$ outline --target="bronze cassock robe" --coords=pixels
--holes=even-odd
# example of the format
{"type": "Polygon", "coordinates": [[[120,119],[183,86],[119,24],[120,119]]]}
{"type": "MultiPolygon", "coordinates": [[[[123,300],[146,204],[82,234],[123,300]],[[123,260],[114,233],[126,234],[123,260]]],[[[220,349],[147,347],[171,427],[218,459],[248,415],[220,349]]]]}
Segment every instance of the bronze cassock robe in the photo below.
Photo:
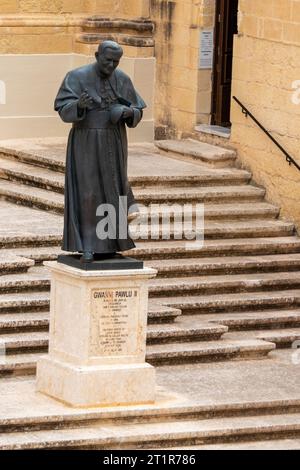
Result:
{"type": "Polygon", "coordinates": [[[55,102],[55,108],[64,122],[73,123],[68,142],[66,166],[63,250],[74,252],[90,251],[96,253],[108,253],[129,250],[135,246],[127,231],[119,238],[119,196],[128,196],[128,209],[135,203],[127,176],[127,159],[128,155],[126,127],[136,127],[142,118],[145,103],[135,90],[130,79],[125,73],[118,69],[108,78],[101,78],[97,63],[79,68],[68,73],[60,89],[55,102]],[[96,231],[97,224],[101,221],[101,217],[96,215],[97,209],[102,204],[110,204],[115,208],[116,218],[116,239],[98,239],[96,231]],[[135,113],[132,119],[121,119],[115,124],[111,118],[111,109],[119,104],[130,105],[135,113]],[[91,109],[87,109],[80,113],[77,106],[79,98],[85,90],[95,101],[91,109]]]}

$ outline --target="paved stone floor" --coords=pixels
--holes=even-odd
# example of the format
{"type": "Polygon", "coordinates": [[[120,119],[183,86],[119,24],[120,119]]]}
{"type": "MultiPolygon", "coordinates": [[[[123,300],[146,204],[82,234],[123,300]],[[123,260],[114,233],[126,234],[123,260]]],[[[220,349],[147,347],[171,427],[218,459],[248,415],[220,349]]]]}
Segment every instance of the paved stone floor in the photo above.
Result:
{"type": "MultiPolygon", "coordinates": [[[[154,405],[140,406],[141,409],[148,409],[159,408],[163,414],[164,409],[170,407],[179,407],[192,404],[205,406],[244,403],[255,403],[280,400],[295,400],[299,399],[300,379],[300,365],[294,365],[291,360],[292,351],[276,351],[270,354],[269,360],[255,360],[200,364],[157,367],[157,401],[154,405]]],[[[33,418],[39,416],[67,415],[74,414],[74,409],[41,394],[35,391],[35,377],[22,377],[8,378],[0,381],[0,421],[7,419],[28,417],[33,418]]],[[[99,408],[89,408],[87,409],[77,409],[76,414],[83,415],[90,412],[95,413],[99,408]]],[[[138,406],[113,408],[115,411],[128,413],[131,408],[136,410],[138,406]]],[[[107,412],[112,411],[107,407],[101,410],[107,412]]]]}
{"type": "Polygon", "coordinates": [[[251,360],[226,362],[162,367],[158,369],[158,383],[163,386],[198,403],[224,403],[289,399],[298,399],[300,395],[300,353],[298,366],[292,363],[292,354],[296,352],[292,350],[277,350],[270,353],[268,358],[263,360],[251,360]]]}
{"type": "Polygon", "coordinates": [[[55,138],[37,139],[26,139],[4,140],[0,140],[0,153],[2,148],[8,149],[12,149],[16,153],[23,153],[30,154],[34,153],[35,155],[46,156],[54,161],[61,162],[65,160],[65,150],[67,141],[66,138],[55,138]]]}
{"type": "MultiPolygon", "coordinates": [[[[143,144],[130,144],[129,149],[128,172],[130,176],[163,176],[193,176],[207,172],[211,172],[207,165],[179,160],[162,155],[159,152],[153,144],[141,143],[143,144]]],[[[0,154],[2,149],[11,149],[17,155],[23,154],[39,156],[45,158],[58,162],[65,162],[65,158],[67,141],[63,138],[49,138],[45,139],[30,139],[0,140],[0,154]]],[[[230,169],[222,169],[222,172],[230,172],[230,169]]]]}

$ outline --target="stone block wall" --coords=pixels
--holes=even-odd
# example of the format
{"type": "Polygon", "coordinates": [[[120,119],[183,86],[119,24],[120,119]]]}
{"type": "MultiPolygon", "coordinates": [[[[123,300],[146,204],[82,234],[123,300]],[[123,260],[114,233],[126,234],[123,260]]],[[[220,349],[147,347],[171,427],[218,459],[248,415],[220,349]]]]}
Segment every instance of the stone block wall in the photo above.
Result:
{"type": "MultiPolygon", "coordinates": [[[[300,163],[300,0],[250,0],[240,0],[239,27],[239,35],[235,38],[234,53],[233,92],[296,160],[300,163]]],[[[242,165],[252,171],[255,181],[267,188],[267,198],[282,207],[282,216],[293,219],[300,228],[300,172],[294,167],[288,165],[283,154],[276,147],[250,119],[246,119],[237,105],[232,103],[231,117],[232,121],[232,131],[231,144],[237,148],[242,165]]]]}
{"type": "MultiPolygon", "coordinates": [[[[92,37],[94,30],[86,24],[87,18],[95,16],[111,19],[120,18],[125,20],[148,19],[153,20],[156,29],[154,35],[155,47],[136,47],[129,44],[123,44],[125,56],[143,64],[143,60],[147,58],[151,59],[155,56],[157,62],[155,110],[157,137],[178,136],[191,131],[198,122],[208,122],[210,115],[211,87],[211,70],[199,70],[200,29],[213,28],[215,0],[114,0],[21,0],[0,0],[0,54],[65,54],[72,53],[92,57],[98,44],[92,37]]],[[[123,30],[117,31],[112,27],[111,33],[123,34],[123,30]]]]}
{"type": "Polygon", "coordinates": [[[156,130],[157,138],[180,136],[186,132],[191,132],[199,119],[204,118],[204,121],[209,119],[210,108],[211,70],[199,71],[199,52],[200,30],[213,27],[215,0],[150,0],[151,17],[156,24],[155,45],[155,53],[157,64],[156,97],[155,101],[156,119],[156,130]]]}
{"type": "Polygon", "coordinates": [[[90,2],[89,11],[94,14],[101,15],[108,15],[109,17],[128,18],[132,19],[137,18],[148,18],[150,13],[149,6],[149,0],[91,0],[90,2]]]}
{"type": "Polygon", "coordinates": [[[75,35],[80,29],[81,22],[88,10],[88,3],[83,0],[0,0],[0,54],[27,54],[50,53],[63,53],[72,52],[73,48],[75,35]]]}
{"type": "MultiPolygon", "coordinates": [[[[89,47],[85,48],[76,42],[77,35],[81,30],[82,23],[87,17],[96,15],[112,18],[126,18],[130,19],[143,18],[149,18],[149,0],[30,0],[0,0],[0,54],[65,53],[70,52],[89,53],[89,47]]],[[[145,52],[141,55],[129,48],[127,52],[132,56],[148,56],[145,52]]]]}
{"type": "Polygon", "coordinates": [[[69,126],[63,125],[52,107],[59,86],[66,72],[94,60],[94,53],[100,41],[113,33],[117,38],[126,36],[123,58],[121,68],[130,75],[148,105],[142,124],[136,129],[129,132],[131,141],[153,141],[154,125],[153,106],[155,63],[153,41],[151,28],[145,33],[139,31],[135,21],[131,29],[130,20],[140,20],[141,24],[149,18],[149,0],[0,0],[0,139],[53,136],[62,136],[67,134],[69,126]],[[109,19],[114,25],[94,30],[98,34],[93,41],[94,29],[89,27],[89,19],[96,16],[109,19]],[[128,21],[129,25],[119,26],[114,21],[117,17],[128,21]],[[145,39],[147,47],[141,47],[139,41],[143,40],[143,34],[151,37],[145,39]]]}

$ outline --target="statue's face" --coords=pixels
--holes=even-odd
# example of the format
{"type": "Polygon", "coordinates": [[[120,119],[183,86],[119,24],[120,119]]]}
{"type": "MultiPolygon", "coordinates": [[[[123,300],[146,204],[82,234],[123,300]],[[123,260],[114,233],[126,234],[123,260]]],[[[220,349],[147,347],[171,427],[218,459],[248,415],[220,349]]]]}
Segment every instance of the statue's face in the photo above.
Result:
{"type": "Polygon", "coordinates": [[[97,61],[101,74],[105,76],[110,76],[113,72],[118,66],[121,58],[122,56],[122,52],[107,48],[102,54],[97,53],[96,56],[97,61]]]}

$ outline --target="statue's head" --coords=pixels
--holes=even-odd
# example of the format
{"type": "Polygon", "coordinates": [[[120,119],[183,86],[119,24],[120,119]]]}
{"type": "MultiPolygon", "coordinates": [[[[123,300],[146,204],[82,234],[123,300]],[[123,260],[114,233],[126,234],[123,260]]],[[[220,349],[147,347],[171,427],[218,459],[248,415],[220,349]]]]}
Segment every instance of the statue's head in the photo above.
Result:
{"type": "Polygon", "coordinates": [[[118,66],[121,58],[123,54],[123,50],[121,46],[117,43],[113,41],[103,41],[99,46],[98,50],[95,55],[99,68],[101,75],[106,76],[104,77],[109,77],[118,66]]]}

